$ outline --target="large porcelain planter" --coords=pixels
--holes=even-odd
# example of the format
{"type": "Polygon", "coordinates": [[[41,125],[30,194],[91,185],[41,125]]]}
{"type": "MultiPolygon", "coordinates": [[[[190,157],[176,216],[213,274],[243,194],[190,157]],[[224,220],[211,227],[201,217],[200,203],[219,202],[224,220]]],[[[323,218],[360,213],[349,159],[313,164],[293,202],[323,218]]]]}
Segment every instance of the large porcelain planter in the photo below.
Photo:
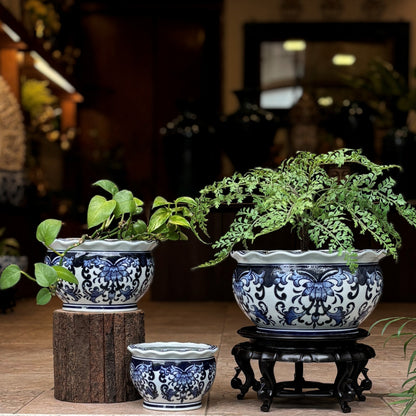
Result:
{"type": "Polygon", "coordinates": [[[237,251],[230,254],[238,263],[233,276],[233,292],[238,305],[251,321],[261,330],[268,330],[288,334],[293,333],[307,335],[338,334],[342,332],[356,331],[358,327],[373,310],[380,299],[383,285],[382,274],[378,262],[386,254],[381,250],[366,250],[358,251],[358,270],[353,274],[343,261],[343,257],[327,251],[278,251],[237,251]]]}
{"type": "Polygon", "coordinates": [[[173,411],[192,410],[200,408],[202,404],[202,397],[211,389],[216,373],[216,361],[214,355],[218,347],[209,344],[170,342],[155,342],[138,344],[127,346],[132,355],[130,370],[130,375],[134,385],[143,399],[143,407],[148,409],[173,411]]]}
{"type": "MultiPolygon", "coordinates": [[[[56,294],[63,302],[63,310],[102,312],[109,312],[132,311],[137,310],[137,302],[145,293],[153,280],[154,272],[154,263],[151,250],[158,244],[156,242],[140,241],[108,240],[89,240],[66,253],[62,265],[74,273],[78,281],[78,285],[62,281],[57,285],[56,294]]],[[[62,252],[76,241],[76,239],[57,239],[51,247],[58,252],[62,252]]],[[[60,258],[53,251],[48,251],[45,261],[48,264],[58,264],[60,258]]]]}

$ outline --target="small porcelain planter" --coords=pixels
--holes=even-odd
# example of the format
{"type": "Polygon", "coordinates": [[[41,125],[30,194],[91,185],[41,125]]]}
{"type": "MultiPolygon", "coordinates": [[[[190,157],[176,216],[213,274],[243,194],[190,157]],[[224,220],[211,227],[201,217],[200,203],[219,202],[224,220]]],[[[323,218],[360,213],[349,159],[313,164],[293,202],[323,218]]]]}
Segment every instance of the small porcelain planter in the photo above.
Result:
{"type": "Polygon", "coordinates": [[[216,370],[216,361],[214,355],[218,347],[209,344],[170,342],[155,342],[153,343],[143,343],[127,346],[132,355],[130,370],[130,375],[134,385],[143,399],[143,407],[147,409],[173,411],[194,410],[202,407],[202,398],[210,389],[214,381],[216,370]]]}
{"type": "Polygon", "coordinates": [[[238,305],[250,320],[261,330],[274,331],[282,334],[323,335],[338,334],[342,332],[354,332],[375,307],[381,296],[383,284],[382,274],[378,263],[385,255],[384,250],[366,250],[358,251],[358,270],[352,273],[339,254],[320,250],[302,251],[234,251],[231,255],[238,263],[233,276],[233,292],[238,305]]]}
{"type": "MultiPolygon", "coordinates": [[[[137,310],[137,302],[145,293],[151,284],[154,274],[154,263],[152,255],[152,251],[156,246],[158,242],[114,240],[89,240],[65,254],[62,266],[73,272],[78,280],[78,285],[62,281],[57,285],[56,294],[63,302],[63,310],[71,311],[102,312],[117,312],[137,310]]],[[[76,239],[58,239],[52,244],[52,248],[58,252],[62,252],[77,241],[76,239]]],[[[58,255],[49,250],[45,259],[45,264],[58,264],[60,259],[58,255]]]]}

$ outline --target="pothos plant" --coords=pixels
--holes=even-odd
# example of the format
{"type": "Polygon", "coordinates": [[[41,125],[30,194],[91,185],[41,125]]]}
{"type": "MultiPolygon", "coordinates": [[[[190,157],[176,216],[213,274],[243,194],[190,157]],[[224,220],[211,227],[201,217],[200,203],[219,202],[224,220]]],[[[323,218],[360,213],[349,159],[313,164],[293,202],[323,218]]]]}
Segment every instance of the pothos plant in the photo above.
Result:
{"type": "Polygon", "coordinates": [[[56,286],[59,280],[64,280],[71,283],[78,283],[76,277],[68,270],[62,266],[63,258],[67,252],[80,245],[87,240],[107,240],[111,239],[167,241],[186,240],[187,236],[182,230],[192,228],[189,221],[195,201],[189,197],[180,197],[171,202],[160,196],[154,199],[151,209],[152,214],[147,222],[144,218],[144,203],[129,190],[120,190],[115,183],[109,180],[99,180],[93,184],[110,194],[110,199],[100,195],[93,196],[89,203],[87,213],[87,224],[89,232],[81,236],[77,242],[69,247],[63,252],[58,252],[50,246],[58,236],[63,225],[62,221],[55,219],[46,219],[37,226],[36,239],[58,255],[61,259],[60,263],[52,266],[40,262],[34,264],[34,276],[21,269],[18,265],[12,264],[5,268],[0,278],[0,289],[6,289],[17,284],[22,275],[35,282],[41,287],[37,295],[37,304],[47,304],[55,293],[56,286]]]}
{"type": "Polygon", "coordinates": [[[368,233],[377,244],[396,259],[401,242],[400,236],[389,219],[389,213],[393,208],[412,225],[416,227],[416,209],[407,203],[401,195],[394,192],[395,180],[386,173],[391,170],[399,167],[394,165],[380,165],[372,162],[358,150],[340,149],[323,154],[318,154],[302,151],[284,161],[276,170],[265,168],[256,168],[244,174],[237,173],[207,186],[200,191],[200,196],[196,199],[195,214],[191,219],[191,226],[208,235],[207,228],[208,214],[222,205],[241,204],[229,228],[212,246],[216,251],[213,258],[198,267],[212,266],[224,260],[239,242],[246,248],[257,238],[263,235],[278,231],[288,225],[299,237],[301,250],[325,248],[343,255],[351,270],[355,271],[357,266],[354,234],[357,229],[362,234],[368,233]],[[342,178],[333,177],[328,173],[331,168],[352,167],[352,172],[342,178]]]}

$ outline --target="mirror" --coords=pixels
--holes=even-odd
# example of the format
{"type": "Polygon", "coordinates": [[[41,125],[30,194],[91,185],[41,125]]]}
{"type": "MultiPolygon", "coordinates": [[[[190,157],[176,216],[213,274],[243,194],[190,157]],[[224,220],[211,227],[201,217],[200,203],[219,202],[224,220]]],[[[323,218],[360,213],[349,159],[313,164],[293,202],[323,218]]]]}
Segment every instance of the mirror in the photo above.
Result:
{"type": "Polygon", "coordinates": [[[370,61],[376,58],[392,63],[396,70],[408,79],[409,23],[403,22],[393,23],[335,22],[324,22],[322,23],[250,23],[245,26],[245,69],[244,82],[245,88],[256,88],[260,90],[259,103],[261,107],[277,111],[291,108],[299,99],[305,90],[317,99],[338,101],[347,98],[354,99],[353,94],[344,83],[341,75],[359,75],[367,69],[370,61]]]}

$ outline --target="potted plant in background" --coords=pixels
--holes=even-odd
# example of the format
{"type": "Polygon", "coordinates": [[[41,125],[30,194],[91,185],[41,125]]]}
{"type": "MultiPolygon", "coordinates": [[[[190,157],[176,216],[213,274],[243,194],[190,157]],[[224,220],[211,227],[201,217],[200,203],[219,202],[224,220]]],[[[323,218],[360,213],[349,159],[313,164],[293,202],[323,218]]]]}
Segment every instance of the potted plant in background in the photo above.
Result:
{"type": "MultiPolygon", "coordinates": [[[[27,256],[20,255],[20,244],[15,238],[11,237],[3,237],[5,231],[5,227],[0,230],[0,271],[3,271],[7,266],[11,264],[15,264],[19,265],[20,269],[26,270],[28,261],[27,256]]],[[[0,310],[4,313],[9,309],[14,307],[16,303],[14,289],[10,288],[7,290],[0,290],[0,310]]]]}
{"type": "Polygon", "coordinates": [[[110,194],[109,199],[101,195],[96,195],[91,198],[87,213],[87,224],[89,232],[78,238],[58,238],[62,225],[60,220],[48,219],[39,224],[36,234],[37,240],[43,243],[48,249],[45,261],[34,264],[34,277],[16,264],[9,265],[3,272],[0,279],[0,288],[6,289],[17,284],[22,275],[36,282],[41,288],[37,295],[37,303],[41,305],[48,303],[55,294],[63,301],[63,310],[104,311],[125,311],[137,309],[137,302],[150,286],[154,273],[154,265],[151,252],[160,241],[186,239],[183,229],[190,228],[191,207],[194,203],[193,199],[186,197],[177,198],[173,203],[159,196],[154,199],[152,207],[153,212],[148,222],[143,219],[143,201],[137,198],[128,190],[121,190],[110,180],[99,180],[93,184],[110,194]]]}
{"type": "MultiPolygon", "coordinates": [[[[389,329],[394,328],[395,332],[391,333],[386,339],[385,343],[392,339],[404,339],[404,345],[403,347],[405,356],[409,354],[409,348],[416,339],[416,332],[414,328],[416,321],[416,317],[392,317],[380,319],[370,326],[370,332],[376,326],[380,324],[384,324],[381,332],[383,336],[389,329]]],[[[407,415],[416,402],[416,367],[414,367],[416,358],[416,349],[410,352],[410,356],[407,371],[407,378],[402,385],[403,391],[398,393],[392,393],[391,396],[398,398],[392,404],[404,405],[399,416],[403,416],[407,415]]]]}
{"type": "Polygon", "coordinates": [[[233,292],[239,306],[258,328],[284,332],[300,331],[305,334],[313,334],[324,329],[326,334],[354,331],[371,312],[380,298],[382,289],[382,273],[377,261],[388,254],[397,259],[401,238],[390,221],[389,213],[393,208],[412,225],[416,227],[416,210],[405,201],[402,195],[394,192],[395,182],[387,173],[398,166],[377,165],[369,160],[358,150],[341,149],[324,154],[301,152],[283,162],[276,170],[256,168],[243,175],[237,173],[202,189],[191,219],[191,227],[207,232],[207,214],[223,205],[241,204],[229,228],[212,246],[216,251],[214,258],[198,267],[213,266],[231,255],[238,263],[233,276],[233,292]],[[301,244],[301,250],[247,250],[250,244],[263,235],[280,231],[288,227],[295,232],[301,244]],[[357,233],[370,237],[378,248],[358,250],[355,244],[357,233]]]}

